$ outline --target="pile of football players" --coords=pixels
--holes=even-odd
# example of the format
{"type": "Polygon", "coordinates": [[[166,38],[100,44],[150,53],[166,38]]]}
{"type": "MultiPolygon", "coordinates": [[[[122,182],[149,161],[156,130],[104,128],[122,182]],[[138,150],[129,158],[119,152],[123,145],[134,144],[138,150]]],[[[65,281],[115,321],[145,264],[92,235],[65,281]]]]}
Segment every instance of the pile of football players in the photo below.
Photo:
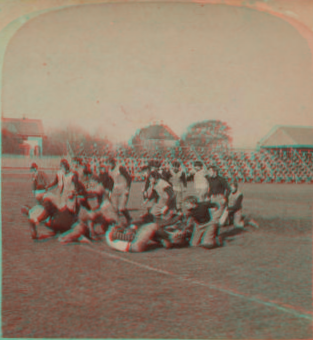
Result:
{"type": "Polygon", "coordinates": [[[197,246],[209,249],[223,246],[224,239],[219,231],[227,224],[243,231],[249,225],[258,227],[255,221],[245,219],[242,214],[243,195],[239,190],[236,181],[228,182],[218,174],[218,169],[214,167],[205,168],[202,162],[195,161],[193,174],[188,178],[180,162],[175,161],[162,167],[159,161],[152,160],[140,170],[145,178],[142,190],[142,198],[139,209],[143,212],[138,219],[134,221],[127,206],[133,179],[121,161],[115,159],[99,160],[91,160],[75,157],[70,164],[65,158],[60,161],[60,168],[52,182],[48,182],[48,177],[34,162],[31,166],[32,178],[32,190],[37,203],[34,207],[22,206],[22,212],[28,219],[32,240],[39,240],[55,237],[63,244],[77,242],[90,244],[103,238],[110,247],[118,251],[127,252],[142,252],[157,247],[167,248],[197,246]],[[186,196],[188,180],[193,180],[193,195],[186,196]],[[40,225],[46,226],[48,233],[39,233],[40,225]]]}

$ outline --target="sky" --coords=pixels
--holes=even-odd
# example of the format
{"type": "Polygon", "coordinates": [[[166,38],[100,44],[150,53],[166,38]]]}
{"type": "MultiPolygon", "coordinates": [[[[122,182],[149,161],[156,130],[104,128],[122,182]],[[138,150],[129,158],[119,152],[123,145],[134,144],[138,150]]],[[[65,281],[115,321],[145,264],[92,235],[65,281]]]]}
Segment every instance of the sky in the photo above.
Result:
{"type": "Polygon", "coordinates": [[[2,100],[4,117],[22,117],[42,119],[47,134],[51,129],[64,127],[69,124],[79,125],[92,133],[97,132],[115,142],[127,141],[139,129],[154,122],[168,125],[177,135],[182,135],[190,124],[201,120],[217,119],[227,123],[231,128],[234,148],[254,148],[257,142],[276,125],[312,126],[313,92],[312,58],[307,42],[290,24],[279,18],[254,10],[220,5],[128,3],[78,6],[42,15],[29,21],[15,34],[7,48],[3,68],[2,100]]]}

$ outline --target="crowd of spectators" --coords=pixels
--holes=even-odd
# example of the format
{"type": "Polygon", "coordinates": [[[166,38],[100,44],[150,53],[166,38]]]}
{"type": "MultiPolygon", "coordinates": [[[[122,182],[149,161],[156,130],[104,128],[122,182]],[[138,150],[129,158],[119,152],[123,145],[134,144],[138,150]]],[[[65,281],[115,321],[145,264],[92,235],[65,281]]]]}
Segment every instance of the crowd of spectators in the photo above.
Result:
{"type": "Polygon", "coordinates": [[[250,183],[313,183],[313,155],[312,151],[297,151],[293,149],[285,151],[277,150],[244,151],[228,150],[216,152],[208,151],[208,148],[198,147],[194,148],[187,146],[163,147],[149,148],[126,146],[121,146],[114,149],[105,144],[102,145],[94,143],[82,143],[71,146],[72,155],[96,159],[107,159],[113,157],[119,159],[132,175],[135,181],[141,181],[144,179],[140,170],[148,164],[149,160],[154,159],[159,161],[162,168],[167,162],[179,161],[182,165],[187,175],[192,176],[194,161],[201,161],[207,166],[214,165],[219,169],[219,173],[224,177],[229,179],[235,179],[239,182],[250,183]]]}

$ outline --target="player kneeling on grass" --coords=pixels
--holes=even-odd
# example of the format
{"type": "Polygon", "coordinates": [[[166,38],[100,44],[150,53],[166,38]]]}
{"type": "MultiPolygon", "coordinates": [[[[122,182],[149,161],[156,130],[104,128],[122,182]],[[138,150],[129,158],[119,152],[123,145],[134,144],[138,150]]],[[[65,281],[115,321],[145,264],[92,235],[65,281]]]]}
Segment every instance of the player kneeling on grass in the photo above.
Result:
{"type": "Polygon", "coordinates": [[[219,224],[216,220],[211,218],[211,215],[209,209],[218,207],[216,203],[206,202],[200,202],[199,204],[197,197],[193,196],[189,196],[184,200],[186,211],[185,215],[187,222],[187,228],[192,230],[192,234],[190,240],[190,246],[199,246],[207,248],[212,248],[223,245],[222,239],[219,234],[220,229],[219,224]]]}
{"type": "Polygon", "coordinates": [[[230,184],[230,192],[228,198],[228,205],[226,209],[225,210],[225,215],[223,219],[224,220],[230,225],[234,225],[235,228],[244,228],[245,224],[250,225],[256,228],[258,228],[258,224],[252,219],[244,218],[242,214],[243,193],[239,190],[237,181],[232,181],[230,184]]]}
{"type": "Polygon", "coordinates": [[[172,186],[168,182],[163,179],[160,174],[156,172],[152,172],[150,175],[150,182],[149,187],[146,193],[147,200],[150,202],[149,210],[149,214],[154,222],[168,219],[172,217],[176,210],[176,198],[172,186]]]}
{"type": "Polygon", "coordinates": [[[42,235],[38,235],[37,227],[39,226],[38,219],[43,214],[45,208],[41,205],[37,205],[30,209],[26,206],[22,208],[22,213],[28,217],[29,222],[30,226],[31,238],[35,240],[39,240],[54,236],[59,233],[62,235],[58,238],[60,242],[65,243],[79,241],[86,241],[86,236],[89,236],[89,230],[87,225],[80,220],[76,212],[68,208],[61,210],[57,211],[54,215],[52,219],[44,223],[47,228],[51,230],[51,234],[42,235]]]}

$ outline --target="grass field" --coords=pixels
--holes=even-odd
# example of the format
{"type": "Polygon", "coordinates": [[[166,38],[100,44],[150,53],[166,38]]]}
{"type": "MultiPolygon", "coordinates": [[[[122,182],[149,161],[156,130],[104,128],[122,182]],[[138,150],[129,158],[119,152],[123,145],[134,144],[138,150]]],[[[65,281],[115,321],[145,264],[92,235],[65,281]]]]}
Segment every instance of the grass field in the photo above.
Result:
{"type": "MultiPolygon", "coordinates": [[[[78,244],[63,246],[55,239],[44,242],[35,242],[30,239],[27,221],[20,213],[20,205],[25,204],[34,204],[28,174],[5,172],[2,177],[2,336],[9,338],[20,337],[37,338],[172,338],[283,339],[312,339],[312,186],[306,185],[245,184],[241,188],[245,195],[244,203],[245,211],[261,224],[258,230],[253,229],[229,239],[223,248],[208,250],[200,248],[175,249],[169,250],[159,249],[143,254],[119,253],[112,250],[102,241],[89,245],[78,244]]],[[[141,213],[141,184],[135,183],[132,188],[129,205],[134,216],[141,213]]]]}

